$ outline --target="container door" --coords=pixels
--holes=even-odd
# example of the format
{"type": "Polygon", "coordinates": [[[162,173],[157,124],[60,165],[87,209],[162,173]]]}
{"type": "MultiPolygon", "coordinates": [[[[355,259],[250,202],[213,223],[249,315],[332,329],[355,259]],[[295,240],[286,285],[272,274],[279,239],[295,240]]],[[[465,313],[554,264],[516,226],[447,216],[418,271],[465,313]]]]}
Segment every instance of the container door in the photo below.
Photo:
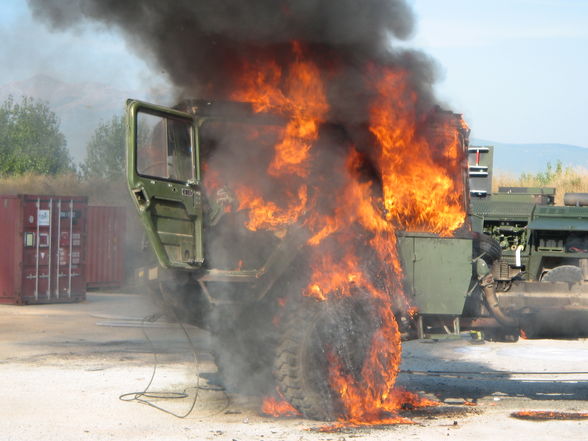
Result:
{"type": "Polygon", "coordinates": [[[53,263],[55,270],[51,289],[55,298],[59,300],[70,300],[76,298],[85,297],[85,276],[83,251],[86,247],[84,241],[86,234],[86,202],[78,199],[60,198],[55,203],[56,207],[54,210],[55,214],[54,241],[55,256],[53,263]]]}
{"type": "Polygon", "coordinates": [[[192,269],[203,264],[202,227],[202,198],[198,160],[198,150],[195,121],[192,115],[167,108],[129,100],[127,104],[127,175],[129,187],[151,244],[161,265],[165,267],[192,269]]]}
{"type": "Polygon", "coordinates": [[[79,300],[85,296],[85,281],[83,255],[85,230],[85,200],[80,198],[51,197],[43,196],[23,196],[23,261],[22,302],[27,303],[43,303],[59,301],[79,300]]]}
{"type": "Polygon", "coordinates": [[[23,236],[24,240],[22,298],[25,303],[45,301],[49,300],[51,296],[51,285],[54,274],[52,270],[54,242],[52,239],[54,223],[54,212],[55,206],[52,198],[32,197],[23,197],[23,236]]]}

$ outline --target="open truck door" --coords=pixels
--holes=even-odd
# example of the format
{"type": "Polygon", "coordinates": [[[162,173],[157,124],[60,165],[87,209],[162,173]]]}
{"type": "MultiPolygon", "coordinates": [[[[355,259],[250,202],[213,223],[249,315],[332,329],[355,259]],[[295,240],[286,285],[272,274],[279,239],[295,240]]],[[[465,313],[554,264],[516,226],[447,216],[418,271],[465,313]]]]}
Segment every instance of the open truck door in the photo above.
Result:
{"type": "Polygon", "coordinates": [[[168,108],[133,100],[127,100],[127,177],[129,188],[152,246],[161,265],[167,268],[189,269],[193,270],[201,266],[204,261],[202,240],[203,216],[196,121],[193,115],[168,108]]]}

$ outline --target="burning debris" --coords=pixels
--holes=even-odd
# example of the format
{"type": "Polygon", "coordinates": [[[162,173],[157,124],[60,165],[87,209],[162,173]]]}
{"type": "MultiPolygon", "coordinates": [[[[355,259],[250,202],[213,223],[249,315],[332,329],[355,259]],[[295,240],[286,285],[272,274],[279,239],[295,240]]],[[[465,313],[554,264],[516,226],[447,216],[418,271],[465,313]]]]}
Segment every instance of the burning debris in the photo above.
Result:
{"type": "Polygon", "coordinates": [[[275,417],[294,417],[301,416],[301,413],[285,400],[284,396],[277,390],[275,396],[268,396],[263,399],[261,410],[262,414],[275,417]]]}
{"type": "MultiPolygon", "coordinates": [[[[402,230],[429,232],[449,237],[466,223],[466,186],[463,180],[467,127],[459,116],[439,110],[432,91],[434,71],[428,59],[418,52],[392,49],[393,38],[406,38],[412,31],[412,15],[404,1],[255,0],[179,1],[172,4],[155,1],[110,1],[82,0],[71,2],[29,0],[35,12],[56,26],[69,26],[88,19],[122,28],[132,45],[167,71],[181,96],[207,95],[216,99],[251,103],[254,114],[276,114],[283,123],[248,126],[210,122],[201,129],[205,191],[221,206],[226,219],[213,226],[219,238],[228,222],[230,247],[209,243],[210,261],[222,261],[227,269],[255,268],[255,256],[267,253],[278,239],[292,237],[292,230],[303,230],[294,246],[304,249],[287,281],[278,282],[278,312],[265,319],[271,336],[261,341],[231,329],[230,335],[240,340],[234,351],[250,345],[277,347],[274,376],[287,403],[272,400],[266,413],[299,412],[308,417],[339,421],[352,425],[407,423],[397,412],[405,406],[428,406],[436,404],[394,387],[400,364],[401,346],[398,317],[411,317],[411,306],[403,293],[402,271],[396,247],[396,232],[402,230]],[[251,258],[242,260],[234,247],[251,258]]],[[[252,361],[262,372],[273,364],[265,356],[252,361]]]]}
{"type": "Polygon", "coordinates": [[[526,420],[537,421],[562,420],[584,420],[588,419],[588,413],[569,412],[551,411],[517,411],[519,412],[514,412],[510,415],[514,418],[526,420]]]}

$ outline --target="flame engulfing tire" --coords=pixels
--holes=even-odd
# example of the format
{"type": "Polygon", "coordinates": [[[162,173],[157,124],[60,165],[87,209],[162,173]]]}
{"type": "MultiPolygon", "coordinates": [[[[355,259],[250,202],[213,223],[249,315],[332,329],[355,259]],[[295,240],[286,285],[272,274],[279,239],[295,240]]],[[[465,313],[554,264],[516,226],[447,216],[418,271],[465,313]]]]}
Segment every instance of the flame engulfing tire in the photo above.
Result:
{"type": "Polygon", "coordinates": [[[327,421],[331,421],[344,416],[345,411],[339,399],[339,394],[332,388],[329,370],[329,357],[333,355],[342,362],[344,373],[351,375],[357,380],[361,381],[362,366],[369,351],[373,334],[379,326],[375,309],[368,297],[362,295],[353,297],[333,299],[323,302],[307,299],[299,304],[286,325],[277,348],[277,355],[274,366],[274,375],[278,387],[286,399],[291,404],[307,418],[327,421]]]}

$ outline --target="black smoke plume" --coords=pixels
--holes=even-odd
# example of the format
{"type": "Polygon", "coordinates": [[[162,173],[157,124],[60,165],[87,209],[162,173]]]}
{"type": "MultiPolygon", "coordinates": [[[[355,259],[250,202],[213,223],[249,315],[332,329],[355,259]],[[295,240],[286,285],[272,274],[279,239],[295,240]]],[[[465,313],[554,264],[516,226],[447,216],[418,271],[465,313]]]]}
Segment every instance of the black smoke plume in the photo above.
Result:
{"type": "Polygon", "coordinates": [[[168,74],[180,97],[226,98],[235,82],[233,76],[241,63],[254,60],[270,52],[275,60],[287,62],[293,55],[287,46],[294,40],[302,43],[313,60],[327,73],[336,62],[339,73],[336,81],[329,81],[328,95],[332,108],[332,119],[352,122],[365,114],[363,105],[373,91],[367,90],[360,79],[362,67],[371,62],[381,65],[398,66],[410,71],[414,89],[418,91],[423,110],[428,111],[433,103],[432,83],[435,77],[433,65],[427,57],[419,52],[393,49],[394,39],[407,39],[412,34],[414,18],[411,10],[404,0],[178,0],[168,2],[157,0],[28,0],[34,16],[56,29],[75,28],[94,22],[121,30],[132,48],[168,74]]]}
{"type": "MultiPolygon", "coordinates": [[[[282,202],[293,196],[306,201],[307,187],[309,204],[302,204],[307,211],[316,210],[324,218],[337,211],[337,195],[342,195],[349,181],[372,180],[375,194],[382,188],[380,179],[385,173],[397,175],[379,167],[374,134],[369,129],[370,107],[374,102],[397,99],[389,108],[406,106],[414,127],[407,131],[418,141],[444,138],[430,132],[436,103],[432,88],[435,77],[434,64],[423,53],[394,47],[395,41],[408,38],[413,30],[413,15],[405,0],[28,0],[34,15],[56,29],[73,28],[95,23],[120,30],[132,48],[166,73],[177,90],[178,98],[230,99],[243,80],[243,72],[265,65],[269,59],[285,72],[300,53],[318,69],[329,109],[314,140],[309,175],[285,176],[280,185],[267,172],[274,149],[262,153],[259,145],[249,146],[244,134],[225,131],[210,136],[209,145],[222,145],[205,162],[222,170],[229,189],[239,186],[256,187],[272,201],[282,202]],[[400,73],[405,87],[398,87],[400,96],[392,99],[375,85],[388,78],[382,74],[389,70],[400,73]],[[357,166],[345,166],[350,152],[357,152],[357,166]]],[[[238,379],[246,371],[254,372],[251,377],[264,377],[272,364],[270,353],[277,344],[277,331],[270,317],[279,318],[282,305],[278,296],[300,297],[310,279],[310,258],[328,254],[339,262],[345,252],[352,250],[366,279],[380,279],[377,289],[389,295],[401,282],[390,275],[392,266],[385,264],[387,249],[375,254],[369,240],[375,235],[343,215],[347,236],[331,237],[311,252],[301,252],[291,260],[285,273],[270,286],[275,303],[259,302],[242,310],[234,319],[220,306],[212,311],[209,326],[220,340],[219,362],[228,377],[238,379]]],[[[257,253],[264,257],[275,248],[280,234],[259,232],[252,237],[239,221],[240,210],[226,217],[216,227],[219,234],[207,232],[208,250],[207,259],[227,262],[224,269],[248,268],[257,253]],[[245,267],[232,260],[243,254],[234,251],[237,246],[253,257],[244,260],[245,267]]],[[[426,143],[439,153],[421,150],[413,154],[411,142],[398,143],[399,157],[406,163],[426,157],[453,177],[459,174],[462,157],[448,161],[443,141],[426,143]]],[[[332,340],[350,344],[350,372],[360,372],[356,345],[344,335],[356,321],[349,319],[343,328],[334,327],[342,336],[332,340]]],[[[399,334],[389,308],[382,306],[375,321],[386,335],[395,332],[399,349],[399,334]]],[[[219,285],[218,297],[241,301],[244,295],[240,287],[219,285]]],[[[398,368],[399,352],[390,351],[385,357],[383,374],[398,368]]],[[[308,237],[284,236],[284,248],[298,250],[308,237]]],[[[284,326],[289,313],[283,313],[284,319],[275,326],[284,326]]],[[[206,129],[203,125],[199,138],[205,141],[206,129]]],[[[382,215],[384,208],[381,204],[373,209],[382,215]]],[[[350,333],[368,335],[362,328],[350,333]]],[[[343,205],[354,214],[357,207],[343,205]]],[[[262,379],[259,383],[265,387],[272,383],[262,379]]],[[[389,387],[389,382],[377,380],[383,387],[389,387]]],[[[383,293],[378,302],[387,306],[383,293]]],[[[408,167],[398,167],[399,174],[405,171],[408,167]]],[[[401,202],[412,206],[412,200],[401,202]]],[[[395,309],[406,306],[400,302],[395,309]]],[[[429,187],[436,186],[432,178],[429,187]]]]}

